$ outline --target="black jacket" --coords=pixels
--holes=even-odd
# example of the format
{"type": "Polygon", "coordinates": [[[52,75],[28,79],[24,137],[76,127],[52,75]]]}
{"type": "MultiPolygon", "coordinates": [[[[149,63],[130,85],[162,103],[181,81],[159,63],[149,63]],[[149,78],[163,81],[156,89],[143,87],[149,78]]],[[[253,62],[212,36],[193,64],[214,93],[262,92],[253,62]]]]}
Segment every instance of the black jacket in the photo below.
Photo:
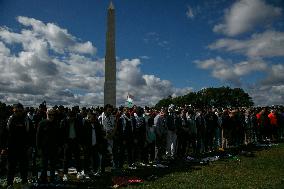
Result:
{"type": "MultiPolygon", "coordinates": [[[[63,136],[62,137],[63,143],[67,143],[69,139],[69,135],[70,125],[72,120],[68,118],[64,119],[63,119],[60,124],[60,129],[63,136]]],[[[84,143],[83,142],[84,133],[84,129],[82,123],[83,122],[76,118],[74,118],[74,125],[76,136],[75,140],[80,144],[84,143]]]]}
{"type": "Polygon", "coordinates": [[[118,119],[117,126],[115,136],[116,139],[120,140],[124,140],[128,141],[132,140],[133,136],[133,130],[131,120],[129,117],[128,119],[123,117],[121,117],[118,119]],[[126,124],[124,126],[124,119],[126,120],[126,124]]]}
{"type": "Polygon", "coordinates": [[[37,148],[40,150],[44,150],[57,149],[59,145],[59,127],[56,121],[52,122],[49,120],[45,119],[40,122],[38,128],[37,127],[36,140],[37,148]]]}
{"type": "Polygon", "coordinates": [[[92,130],[95,129],[96,137],[96,145],[100,145],[104,143],[105,139],[104,138],[104,133],[102,129],[102,127],[98,122],[94,124],[94,128],[92,127],[92,123],[90,121],[86,120],[84,123],[82,137],[83,141],[82,142],[85,146],[90,147],[92,146],[92,130]]]}
{"type": "Polygon", "coordinates": [[[30,141],[29,140],[29,126],[28,121],[25,116],[23,116],[19,117],[14,114],[9,118],[7,125],[7,139],[5,143],[4,141],[4,146],[8,147],[9,148],[19,148],[28,147],[30,141]]]}

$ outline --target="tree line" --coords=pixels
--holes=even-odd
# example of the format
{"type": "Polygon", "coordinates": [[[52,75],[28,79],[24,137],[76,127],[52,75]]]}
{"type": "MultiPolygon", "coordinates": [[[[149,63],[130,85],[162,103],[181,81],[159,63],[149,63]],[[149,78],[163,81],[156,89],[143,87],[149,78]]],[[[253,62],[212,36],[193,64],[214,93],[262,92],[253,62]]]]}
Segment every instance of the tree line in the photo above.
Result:
{"type": "Polygon", "coordinates": [[[191,105],[197,108],[212,107],[250,107],[254,105],[254,103],[252,99],[249,95],[248,93],[244,92],[244,90],[240,88],[234,88],[226,87],[222,86],[224,87],[214,88],[213,87],[201,89],[200,91],[196,92],[191,92],[183,96],[174,97],[170,96],[159,101],[155,106],[156,108],[167,107],[171,104],[178,106],[191,105]]]}

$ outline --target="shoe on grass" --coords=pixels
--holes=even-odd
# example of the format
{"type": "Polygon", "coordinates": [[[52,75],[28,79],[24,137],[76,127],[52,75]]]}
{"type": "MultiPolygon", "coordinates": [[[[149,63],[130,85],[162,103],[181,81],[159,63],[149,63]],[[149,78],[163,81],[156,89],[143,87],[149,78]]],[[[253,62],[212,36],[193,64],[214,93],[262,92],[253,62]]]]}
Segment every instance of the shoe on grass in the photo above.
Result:
{"type": "Polygon", "coordinates": [[[68,180],[68,178],[66,174],[64,174],[62,180],[63,182],[67,182],[68,180]]]}

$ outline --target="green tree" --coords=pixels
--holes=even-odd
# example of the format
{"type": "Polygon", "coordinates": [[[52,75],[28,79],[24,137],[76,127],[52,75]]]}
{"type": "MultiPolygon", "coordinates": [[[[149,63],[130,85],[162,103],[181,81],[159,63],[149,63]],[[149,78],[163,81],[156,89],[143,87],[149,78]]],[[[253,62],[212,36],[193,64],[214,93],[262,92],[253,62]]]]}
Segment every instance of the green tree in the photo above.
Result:
{"type": "Polygon", "coordinates": [[[201,89],[200,91],[196,92],[191,92],[183,96],[181,96],[173,98],[170,96],[167,98],[160,100],[156,105],[157,108],[169,106],[171,104],[173,104],[177,106],[182,106],[186,104],[188,105],[190,104],[196,107],[213,107],[211,106],[218,107],[249,107],[254,105],[252,99],[244,90],[240,88],[236,88],[232,89],[228,87],[224,87],[214,88],[213,87],[201,89]]]}

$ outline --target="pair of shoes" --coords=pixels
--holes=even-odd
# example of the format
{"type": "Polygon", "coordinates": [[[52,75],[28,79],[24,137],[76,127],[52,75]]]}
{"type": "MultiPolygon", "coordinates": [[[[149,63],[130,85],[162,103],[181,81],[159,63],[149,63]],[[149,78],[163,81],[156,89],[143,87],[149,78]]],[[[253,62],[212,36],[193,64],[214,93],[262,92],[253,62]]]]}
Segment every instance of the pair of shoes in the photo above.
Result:
{"type": "Polygon", "coordinates": [[[154,167],[159,168],[167,168],[169,166],[161,164],[160,164],[157,164],[153,165],[154,167]]]}
{"type": "Polygon", "coordinates": [[[14,189],[13,185],[9,185],[8,184],[7,189],[14,189]]]}
{"type": "Polygon", "coordinates": [[[83,179],[85,175],[84,172],[77,172],[77,179],[79,180],[83,179]]]}
{"type": "Polygon", "coordinates": [[[99,171],[95,173],[94,176],[95,176],[99,177],[103,174],[99,171]]]}
{"type": "Polygon", "coordinates": [[[137,167],[133,165],[129,165],[128,168],[128,169],[132,170],[136,170],[137,168],[137,167]]]}
{"type": "Polygon", "coordinates": [[[62,180],[63,182],[67,182],[68,180],[68,178],[66,174],[64,174],[62,180]]]}
{"type": "Polygon", "coordinates": [[[86,173],[84,177],[86,177],[84,178],[88,180],[89,178],[90,180],[90,176],[87,174],[86,173]]]}

